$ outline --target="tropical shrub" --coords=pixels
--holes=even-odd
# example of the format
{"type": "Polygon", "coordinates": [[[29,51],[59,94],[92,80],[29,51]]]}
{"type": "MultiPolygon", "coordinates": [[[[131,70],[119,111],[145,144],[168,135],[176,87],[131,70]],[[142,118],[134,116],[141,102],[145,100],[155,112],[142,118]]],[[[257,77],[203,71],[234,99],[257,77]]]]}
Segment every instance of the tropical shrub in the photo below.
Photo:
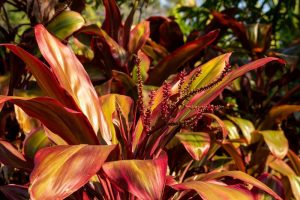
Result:
{"type": "Polygon", "coordinates": [[[224,111],[219,96],[233,81],[251,70],[257,69],[267,64],[285,65],[281,59],[273,57],[261,58],[240,67],[232,68],[229,59],[232,53],[225,53],[207,61],[200,51],[214,42],[218,35],[218,30],[185,43],[178,44],[175,49],[168,47],[167,39],[151,40],[155,28],[150,27],[156,19],[163,20],[159,27],[178,27],[169,19],[156,17],[142,22],[131,29],[133,10],[123,25],[119,11],[115,1],[103,1],[106,8],[106,17],[102,27],[84,25],[81,20],[71,21],[68,36],[61,37],[57,32],[55,37],[40,23],[34,27],[34,33],[40,54],[33,55],[19,46],[12,44],[2,44],[25,63],[26,69],[34,77],[29,80],[38,84],[38,93],[18,93],[14,96],[2,95],[0,101],[2,105],[13,104],[18,121],[25,134],[25,139],[19,146],[5,140],[0,140],[2,153],[0,157],[0,162],[30,175],[28,182],[21,185],[9,184],[0,187],[2,194],[11,199],[54,199],[236,199],[260,199],[272,197],[276,199],[292,198],[291,194],[298,198],[298,174],[300,163],[299,157],[288,149],[282,131],[274,129],[274,125],[299,107],[282,107],[280,111],[271,111],[255,129],[251,122],[237,117],[235,112],[225,111],[235,116],[224,115],[224,111]],[[95,57],[89,63],[79,57],[64,43],[71,34],[77,40],[88,40],[95,57]],[[92,68],[102,68],[95,73],[106,77],[99,81],[91,79],[86,71],[92,68]],[[267,165],[283,175],[277,179],[267,165]],[[289,162],[283,161],[287,154],[289,162]],[[291,188],[293,193],[284,192],[291,188]],[[80,61],[87,65],[86,70],[80,61]],[[243,134],[238,133],[238,126],[243,134]],[[199,65],[199,60],[204,62],[199,65]]]}

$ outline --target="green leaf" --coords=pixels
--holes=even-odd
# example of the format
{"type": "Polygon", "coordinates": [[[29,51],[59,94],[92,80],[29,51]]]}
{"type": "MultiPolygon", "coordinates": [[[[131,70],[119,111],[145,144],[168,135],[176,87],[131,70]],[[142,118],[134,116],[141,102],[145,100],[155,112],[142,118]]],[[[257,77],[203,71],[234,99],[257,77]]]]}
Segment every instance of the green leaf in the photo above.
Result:
{"type": "Polygon", "coordinates": [[[100,108],[97,94],[86,71],[71,49],[63,44],[57,39],[53,36],[41,25],[37,25],[35,28],[35,34],[38,45],[41,52],[44,58],[46,59],[60,84],[66,89],[73,98],[81,110],[84,114],[89,120],[95,132],[97,133],[99,129],[100,117],[100,108]]]}
{"type": "MultiPolygon", "coordinates": [[[[224,123],[228,132],[228,135],[229,139],[233,140],[238,139],[240,138],[239,133],[237,128],[231,121],[227,120],[223,120],[224,123]]],[[[233,141],[233,144],[235,147],[239,147],[240,146],[239,143],[234,143],[233,141]]]]}
{"type": "Polygon", "coordinates": [[[286,155],[288,152],[289,147],[288,145],[288,141],[285,136],[283,131],[277,130],[267,130],[263,131],[260,131],[258,132],[262,134],[265,141],[273,155],[281,159],[283,159],[286,155]]]}
{"type": "Polygon", "coordinates": [[[234,117],[227,115],[227,117],[231,120],[236,124],[237,124],[240,129],[241,130],[243,135],[247,141],[249,145],[252,142],[253,138],[252,133],[253,135],[253,131],[255,131],[255,128],[252,122],[248,120],[236,117],[234,117]]]}
{"type": "Polygon", "coordinates": [[[84,185],[98,172],[110,153],[115,147],[114,145],[61,145],[57,146],[45,148],[38,151],[35,157],[35,167],[30,176],[30,181],[31,185],[29,190],[31,199],[41,199],[45,200],[64,199],[84,185]]]}
{"type": "Polygon", "coordinates": [[[27,157],[33,160],[34,158],[35,153],[40,149],[46,147],[47,147],[53,144],[54,143],[50,141],[42,128],[32,131],[29,135],[28,135],[24,141],[23,146],[23,151],[26,156],[27,157]]]}
{"type": "Polygon", "coordinates": [[[52,33],[57,36],[60,40],[64,40],[65,39],[71,35],[76,31],[80,29],[84,24],[85,23],[84,19],[79,13],[72,11],[63,11],[57,16],[51,20],[49,24],[47,25],[47,29],[52,33]]]}
{"type": "Polygon", "coordinates": [[[184,146],[188,152],[192,157],[194,159],[198,161],[202,160],[204,156],[206,156],[207,153],[210,147],[210,137],[208,133],[202,132],[182,132],[175,135],[184,146]]]}
{"type": "Polygon", "coordinates": [[[139,199],[151,199],[156,200],[161,199],[166,178],[167,166],[167,156],[164,152],[160,157],[152,160],[123,160],[111,162],[108,162],[103,165],[103,169],[108,178],[115,184],[122,189],[131,193],[139,199]]]}

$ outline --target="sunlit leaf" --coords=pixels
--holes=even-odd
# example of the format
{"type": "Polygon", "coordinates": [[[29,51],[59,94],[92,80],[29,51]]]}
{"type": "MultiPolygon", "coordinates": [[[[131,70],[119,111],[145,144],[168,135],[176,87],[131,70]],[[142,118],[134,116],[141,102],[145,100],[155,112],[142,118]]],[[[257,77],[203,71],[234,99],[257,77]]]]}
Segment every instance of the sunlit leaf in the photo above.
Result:
{"type": "Polygon", "coordinates": [[[136,54],[138,50],[142,48],[142,47],[146,42],[149,37],[150,33],[149,21],[143,21],[135,26],[133,30],[130,32],[130,36],[128,46],[128,51],[132,54],[136,54]]]}
{"type": "Polygon", "coordinates": [[[243,172],[247,171],[246,170],[245,164],[241,154],[238,150],[239,149],[236,149],[234,145],[230,143],[223,143],[222,146],[226,151],[233,159],[238,169],[242,171],[243,172]]]}
{"type": "Polygon", "coordinates": [[[83,17],[78,13],[73,11],[64,11],[54,18],[50,22],[47,26],[47,29],[52,33],[58,37],[59,39],[63,40],[65,39],[73,33],[78,30],[83,26],[85,22],[83,17]]]}
{"type": "Polygon", "coordinates": [[[300,176],[295,175],[297,174],[282,160],[271,156],[268,159],[268,164],[271,168],[288,177],[291,187],[294,197],[298,200],[300,199],[300,176]]]}
{"type": "Polygon", "coordinates": [[[237,117],[228,116],[227,114],[227,116],[228,118],[238,125],[238,126],[241,130],[243,135],[249,144],[250,142],[251,144],[252,136],[253,131],[255,131],[255,128],[252,122],[248,120],[237,117]]]}
{"type": "Polygon", "coordinates": [[[160,86],[163,82],[165,80],[169,77],[168,76],[176,72],[178,68],[191,59],[215,40],[218,34],[218,31],[213,31],[204,36],[189,43],[177,49],[171,54],[166,57],[155,67],[149,73],[149,77],[147,81],[146,80],[146,84],[160,86]]]}
{"type": "Polygon", "coordinates": [[[41,149],[35,156],[35,167],[30,176],[30,181],[31,185],[29,190],[31,199],[42,199],[46,200],[63,199],[79,189],[81,187],[88,182],[88,180],[98,172],[110,153],[116,146],[100,145],[60,145],[58,146],[50,147],[41,149]]]}
{"type": "Polygon", "coordinates": [[[276,193],[263,183],[251,176],[247,174],[240,171],[225,171],[223,172],[218,172],[210,173],[204,176],[201,180],[210,180],[217,179],[228,176],[229,177],[231,177],[235,179],[238,179],[254,186],[266,192],[274,197],[275,199],[279,200],[283,199],[281,197],[276,194],[276,193]]]}
{"type": "Polygon", "coordinates": [[[30,116],[40,120],[45,126],[63,139],[69,144],[78,144],[82,143],[93,144],[99,144],[98,139],[92,127],[85,116],[80,112],[69,109],[65,107],[61,103],[54,99],[46,97],[28,98],[17,97],[7,96],[0,96],[0,104],[7,101],[17,105],[30,116]]]}
{"type": "Polygon", "coordinates": [[[273,154],[275,156],[282,159],[285,157],[288,152],[289,147],[288,145],[288,141],[284,134],[284,132],[280,130],[267,130],[263,131],[259,131],[263,136],[264,139],[270,150],[273,154]]]}
{"type": "Polygon", "coordinates": [[[54,98],[58,100],[62,103],[69,108],[76,110],[78,110],[78,106],[77,105],[73,99],[57,80],[57,79],[51,69],[50,69],[42,62],[21,48],[15,45],[11,44],[5,44],[4,46],[8,48],[9,49],[21,59],[25,62],[30,71],[34,76],[38,84],[44,93],[46,95],[50,97],[54,98]]]}
{"type": "Polygon", "coordinates": [[[182,132],[175,135],[184,146],[188,152],[192,157],[194,159],[199,161],[200,160],[206,155],[210,147],[210,137],[208,133],[202,132],[182,132]]]}
{"type": "MultiPolygon", "coordinates": [[[[229,139],[234,140],[234,139],[238,139],[240,138],[239,133],[237,128],[231,121],[227,120],[223,120],[224,124],[225,124],[226,128],[228,131],[228,135],[229,139]]],[[[237,147],[240,145],[237,143],[233,143],[234,146],[237,147]]]]}
{"type": "Polygon", "coordinates": [[[287,156],[288,156],[289,160],[290,160],[294,170],[297,175],[300,176],[300,160],[299,156],[295,154],[292,150],[289,149],[287,156]]]}
{"type": "Polygon", "coordinates": [[[82,111],[87,117],[92,125],[96,133],[98,132],[100,120],[100,111],[97,94],[93,86],[89,77],[84,68],[71,49],[63,44],[57,39],[50,34],[42,25],[37,25],[35,28],[35,34],[38,45],[42,54],[49,64],[61,85],[66,89],[73,98],[82,111]]]}
{"type": "Polygon", "coordinates": [[[40,125],[37,120],[33,119],[26,114],[22,109],[15,105],[14,107],[16,118],[20,127],[24,132],[26,134],[30,133],[32,130],[36,128],[40,125]]]}
{"type": "Polygon", "coordinates": [[[6,141],[0,140],[0,162],[11,167],[28,170],[29,172],[32,168],[32,163],[31,163],[28,161],[26,159],[13,145],[6,141]]]}
{"type": "Polygon", "coordinates": [[[199,195],[202,198],[206,200],[222,200],[226,199],[235,200],[254,200],[254,198],[250,191],[244,188],[237,185],[232,186],[228,186],[225,184],[221,182],[210,182],[196,181],[192,181],[190,182],[185,182],[181,184],[175,186],[175,188],[182,189],[192,189],[196,191],[199,195]]]}
{"type": "Polygon", "coordinates": [[[140,199],[160,199],[162,195],[163,189],[165,184],[167,167],[167,156],[164,152],[159,158],[151,160],[123,160],[110,162],[103,164],[103,169],[106,174],[111,181],[116,185],[122,189],[131,193],[140,199]]]}
{"type": "Polygon", "coordinates": [[[133,103],[132,99],[130,97],[122,95],[114,94],[110,94],[99,97],[99,101],[101,106],[103,116],[101,125],[100,123],[100,128],[102,135],[106,141],[110,140],[112,144],[117,144],[118,142],[116,134],[115,126],[119,127],[121,126],[123,127],[119,129],[125,128],[124,130],[127,136],[128,134],[131,120],[132,120],[130,115],[132,111],[133,107],[132,108],[133,103]],[[117,116],[117,112],[120,112],[124,118],[126,124],[122,126],[122,122],[119,121],[117,116]]]}

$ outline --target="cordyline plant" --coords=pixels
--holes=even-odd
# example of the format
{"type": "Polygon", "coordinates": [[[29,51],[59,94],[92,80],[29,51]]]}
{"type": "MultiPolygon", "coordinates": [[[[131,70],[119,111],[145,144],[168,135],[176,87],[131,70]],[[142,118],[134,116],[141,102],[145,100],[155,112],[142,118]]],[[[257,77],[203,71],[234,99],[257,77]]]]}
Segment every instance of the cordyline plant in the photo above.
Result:
{"type": "MultiPolygon", "coordinates": [[[[12,145],[5,141],[1,141],[1,149],[8,153],[0,155],[2,162],[8,165],[22,169],[30,172],[29,194],[31,199],[62,199],[67,197],[78,199],[172,199],[202,198],[207,199],[253,199],[260,189],[278,199],[282,198],[260,181],[240,171],[220,171],[220,169],[210,170],[206,173],[187,174],[192,163],[198,161],[207,162],[227,137],[227,132],[221,120],[211,113],[215,109],[220,108],[209,104],[231,81],[249,71],[259,67],[278,58],[264,58],[253,62],[234,70],[230,71],[228,61],[230,54],[220,55],[186,75],[181,73],[175,78],[165,83],[155,91],[151,92],[146,103],[143,99],[143,85],[138,67],[138,89],[139,99],[136,103],[128,96],[116,94],[110,94],[98,97],[96,92],[87,74],[71,49],[63,44],[53,36],[41,25],[36,25],[35,30],[35,35],[41,53],[50,66],[50,68],[38,59],[16,45],[5,44],[5,46],[23,60],[28,68],[35,78],[45,96],[31,98],[11,96],[1,96],[0,103],[9,102],[20,107],[26,114],[41,121],[43,128],[30,133],[24,143],[23,154],[19,153],[12,145]],[[170,163],[176,163],[177,157],[167,157],[170,153],[167,146],[176,135],[191,157],[186,157],[190,161],[185,165],[176,166],[181,170],[171,170],[170,163]],[[214,135],[214,131],[200,132],[195,132],[197,124],[202,122],[203,117],[215,119],[223,129],[222,136],[214,135]]],[[[12,198],[17,194],[21,195],[26,186],[9,185],[0,189],[4,194],[12,198]]],[[[137,66],[143,61],[136,59],[137,66]]]]}

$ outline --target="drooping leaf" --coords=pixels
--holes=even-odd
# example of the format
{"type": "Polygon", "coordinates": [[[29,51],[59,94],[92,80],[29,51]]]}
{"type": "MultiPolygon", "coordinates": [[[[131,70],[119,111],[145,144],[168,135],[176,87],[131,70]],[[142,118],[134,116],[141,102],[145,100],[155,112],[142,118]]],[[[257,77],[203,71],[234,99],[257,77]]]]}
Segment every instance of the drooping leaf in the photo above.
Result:
{"type": "MultiPolygon", "coordinates": [[[[124,130],[126,134],[126,137],[129,131],[131,119],[131,115],[133,102],[131,98],[127,96],[115,94],[110,94],[99,97],[99,101],[101,106],[103,116],[102,117],[102,123],[100,124],[100,128],[102,135],[106,141],[109,140],[113,144],[117,144],[118,142],[116,134],[115,126],[120,127],[123,122],[120,122],[116,116],[117,112],[121,112],[126,124],[121,128],[120,129],[124,128],[124,130]]],[[[124,138],[125,139],[128,137],[124,138]]]]}
{"type": "Polygon", "coordinates": [[[157,200],[161,198],[163,190],[165,184],[167,167],[167,156],[164,152],[160,157],[152,160],[122,160],[118,161],[108,162],[103,165],[103,169],[105,173],[112,182],[122,189],[131,193],[140,199],[153,199],[157,200]]]}
{"type": "Polygon", "coordinates": [[[42,128],[34,130],[25,138],[23,145],[23,151],[26,157],[27,157],[33,160],[35,154],[39,149],[50,146],[52,144],[53,144],[48,138],[45,132],[42,128]]]}
{"type": "Polygon", "coordinates": [[[11,167],[28,170],[29,172],[32,168],[32,163],[26,160],[26,159],[13,145],[8,142],[1,140],[0,141],[0,162],[11,167]]]}
{"type": "Polygon", "coordinates": [[[43,63],[35,57],[30,54],[21,48],[15,45],[11,44],[4,44],[4,46],[11,50],[11,51],[24,61],[28,68],[35,78],[38,84],[41,88],[44,93],[48,96],[56,99],[62,103],[69,108],[73,109],[74,110],[78,110],[78,106],[77,105],[73,99],[57,80],[54,74],[51,69],[50,69],[43,63]]]}
{"type": "Polygon", "coordinates": [[[235,200],[254,200],[254,198],[250,191],[245,188],[242,187],[237,185],[231,186],[229,186],[221,182],[213,182],[195,181],[192,181],[188,182],[184,182],[184,183],[173,186],[174,187],[181,190],[192,189],[196,191],[202,199],[209,200],[222,200],[226,199],[235,200]]]}
{"type": "Polygon", "coordinates": [[[10,184],[8,185],[4,185],[0,186],[0,192],[4,194],[7,198],[7,199],[12,200],[28,200],[29,198],[28,188],[27,186],[23,186],[19,185],[10,184]]]}
{"type": "Polygon", "coordinates": [[[231,177],[235,179],[238,179],[244,182],[252,185],[266,192],[278,200],[281,200],[282,198],[276,194],[276,193],[263,183],[251,176],[247,174],[240,171],[225,171],[221,172],[216,172],[210,173],[201,178],[202,181],[207,180],[205,181],[210,180],[217,179],[228,176],[229,177],[231,177]]]}
{"type": "Polygon", "coordinates": [[[252,136],[253,131],[255,131],[255,128],[252,122],[248,120],[237,117],[228,116],[227,114],[227,116],[228,118],[238,125],[238,126],[242,132],[243,135],[249,144],[250,142],[251,144],[252,136]]]}
{"type": "Polygon", "coordinates": [[[8,101],[19,106],[24,111],[30,116],[40,120],[46,127],[58,135],[63,139],[70,144],[78,144],[82,143],[91,144],[99,144],[98,139],[91,125],[85,115],[80,112],[69,109],[65,107],[61,103],[54,99],[46,97],[28,98],[16,97],[0,96],[0,104],[8,101]]]}
{"type": "Polygon", "coordinates": [[[143,21],[135,26],[133,30],[130,32],[130,36],[128,46],[128,50],[130,54],[136,54],[142,47],[146,42],[149,37],[150,33],[149,21],[143,21]]]}
{"type": "Polygon", "coordinates": [[[243,172],[247,171],[246,170],[245,164],[243,159],[242,158],[241,152],[238,151],[238,149],[236,149],[234,145],[230,143],[222,143],[222,146],[226,151],[233,159],[238,169],[242,171],[243,172]]]}
{"type": "Polygon", "coordinates": [[[76,31],[78,30],[83,26],[85,22],[83,17],[78,13],[73,11],[63,11],[57,16],[47,25],[47,29],[53,34],[60,39],[63,40],[70,36],[71,35],[76,31]]]}
{"type": "Polygon", "coordinates": [[[30,176],[30,181],[31,185],[29,190],[31,199],[35,200],[44,199],[44,200],[63,199],[67,197],[88,182],[88,180],[98,172],[110,153],[115,147],[114,145],[60,145],[58,146],[50,147],[41,149],[35,156],[35,167],[30,176]]]}
{"type": "Polygon", "coordinates": [[[168,76],[176,72],[178,68],[191,59],[210,44],[214,41],[218,34],[218,31],[213,31],[204,36],[181,47],[177,49],[171,54],[166,57],[159,63],[149,72],[149,77],[145,83],[149,85],[153,85],[160,86],[163,82],[165,80],[169,77],[168,76]]]}
{"type": "MultiPolygon", "coordinates": [[[[275,192],[284,199],[284,190],[283,185],[279,179],[275,176],[267,173],[263,173],[265,174],[260,175],[257,179],[264,183],[268,186],[275,192]]],[[[256,200],[270,200],[274,199],[270,195],[258,190],[259,189],[255,188],[253,190],[254,195],[256,200]]]]}
{"type": "Polygon", "coordinates": [[[30,117],[25,113],[22,109],[15,105],[14,107],[16,118],[20,127],[23,131],[25,134],[29,134],[31,131],[39,126],[40,126],[40,124],[37,120],[30,117]]]}
{"type": "Polygon", "coordinates": [[[300,160],[299,156],[295,154],[292,150],[289,149],[287,156],[288,156],[289,160],[290,160],[294,170],[297,175],[300,176],[300,160]]]}
{"type": "Polygon", "coordinates": [[[295,112],[299,112],[300,110],[300,106],[298,105],[282,105],[274,107],[269,111],[269,112],[267,116],[265,117],[264,121],[260,124],[259,129],[262,130],[266,130],[272,128],[274,124],[278,124],[282,122],[281,121],[286,119],[289,115],[295,112]]]}
{"type": "Polygon", "coordinates": [[[184,146],[188,152],[192,157],[194,159],[198,161],[202,159],[207,153],[210,147],[210,137],[208,133],[202,132],[182,132],[175,135],[184,146]]]}
{"type": "Polygon", "coordinates": [[[300,177],[296,175],[296,174],[283,160],[270,156],[268,159],[268,164],[271,168],[288,177],[291,187],[294,197],[298,200],[300,199],[300,177]]]}
{"type": "MultiPolygon", "coordinates": [[[[238,139],[240,138],[239,133],[237,128],[231,121],[227,120],[223,120],[224,124],[225,124],[226,128],[228,131],[228,135],[229,139],[234,140],[234,139],[238,139]]],[[[232,144],[236,147],[240,146],[238,145],[240,144],[234,143],[232,144]]]]}
{"type": "Polygon", "coordinates": [[[284,134],[284,132],[280,130],[267,130],[263,131],[260,131],[258,132],[262,134],[265,141],[273,155],[281,159],[283,159],[286,155],[288,152],[289,147],[288,145],[288,141],[284,134]]]}
{"type": "Polygon", "coordinates": [[[47,61],[50,65],[56,77],[60,83],[69,93],[73,98],[81,110],[87,117],[92,125],[96,133],[98,132],[100,120],[100,110],[98,101],[98,97],[89,77],[84,68],[80,62],[76,57],[72,50],[63,44],[56,38],[51,35],[42,25],[37,25],[35,28],[35,34],[38,45],[43,56],[47,61]]]}

